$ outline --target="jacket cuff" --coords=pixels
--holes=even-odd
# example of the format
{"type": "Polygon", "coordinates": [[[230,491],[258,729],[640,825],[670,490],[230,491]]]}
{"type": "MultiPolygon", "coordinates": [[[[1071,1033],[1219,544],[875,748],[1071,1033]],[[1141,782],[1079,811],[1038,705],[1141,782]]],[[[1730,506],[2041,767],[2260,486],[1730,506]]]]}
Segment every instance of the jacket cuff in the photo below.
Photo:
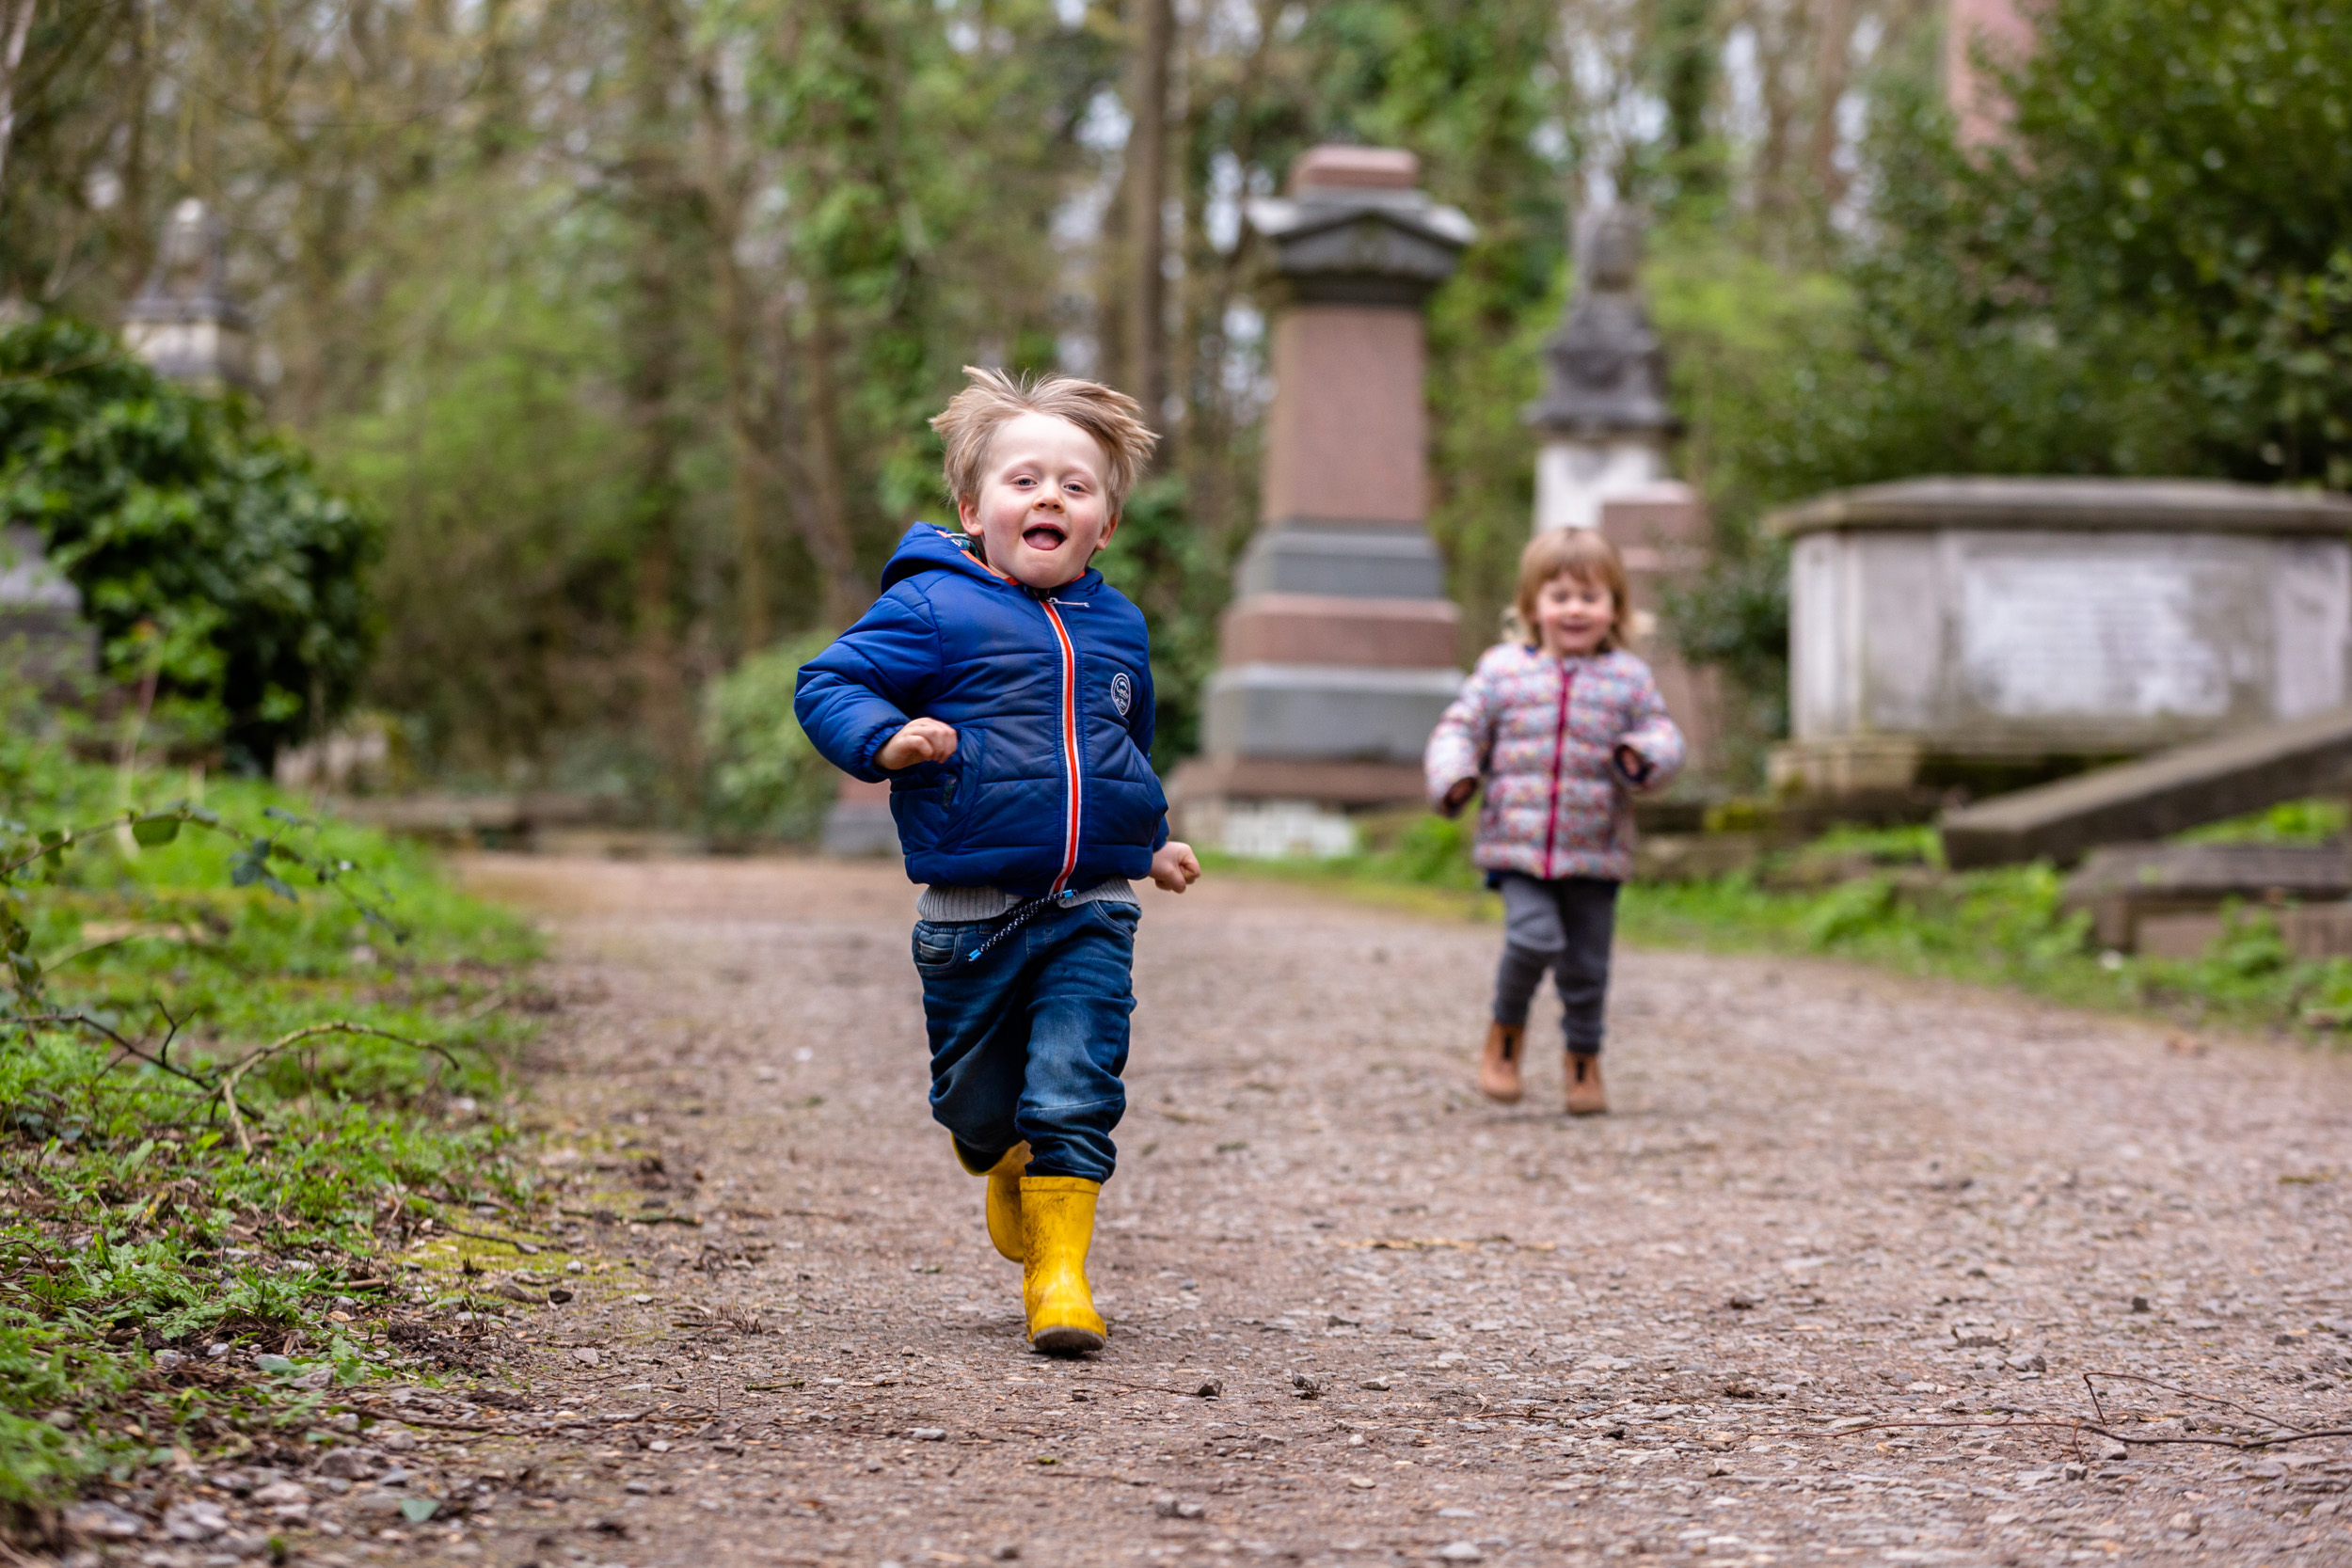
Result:
{"type": "Polygon", "coordinates": [[[891,774],[874,766],[874,757],[892,736],[904,727],[904,721],[886,721],[871,731],[860,742],[853,756],[854,766],[847,770],[866,783],[884,782],[891,774]]]}

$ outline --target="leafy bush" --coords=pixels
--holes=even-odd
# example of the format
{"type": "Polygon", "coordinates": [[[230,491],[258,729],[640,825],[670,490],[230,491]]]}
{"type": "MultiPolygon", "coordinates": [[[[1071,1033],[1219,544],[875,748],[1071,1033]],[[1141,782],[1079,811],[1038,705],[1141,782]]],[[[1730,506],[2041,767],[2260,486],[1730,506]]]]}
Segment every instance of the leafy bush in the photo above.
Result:
{"type": "Polygon", "coordinates": [[[164,380],[97,328],[51,316],[0,330],[0,523],[31,524],[46,537],[56,564],[75,583],[102,637],[105,678],[129,685],[154,678],[158,720],[181,740],[200,748],[221,745],[231,766],[266,772],[279,747],[307,736],[342,711],[356,689],[371,638],[363,575],[381,546],[377,523],[320,483],[301,450],[261,430],[243,400],[207,398],[164,380]]]}
{"type": "Polygon", "coordinates": [[[1681,643],[1695,657],[1720,664],[1751,700],[1749,721],[1771,726],[1785,683],[1784,562],[1755,536],[1762,513],[1824,490],[1925,474],[2166,475],[2352,486],[2352,9],[2316,0],[2056,0],[2035,10],[2036,48],[2005,86],[2014,109],[2006,132],[1986,148],[1962,149],[1935,71],[1924,59],[1876,76],[1865,154],[1869,210],[1846,243],[1808,264],[1766,262],[1726,214],[1686,214],[1660,232],[1645,274],[1691,436],[1683,459],[1720,519],[1723,565],[1710,582],[1671,607],[1681,643]]]}
{"type": "MultiPolygon", "coordinates": [[[[529,930],[442,883],[421,851],[342,824],[301,824],[265,784],[213,782],[202,810],[246,832],[73,835],[0,823],[13,919],[38,966],[0,1019],[0,1177],[13,1196],[0,1239],[0,1502],[54,1503],[85,1480],[249,1444],[318,1405],[317,1385],[355,1382],[387,1356],[383,1258],[435,1204],[529,1200],[505,1126],[475,1113],[501,1091],[502,1050],[524,1027],[498,1007],[507,970],[533,953],[529,930]],[[238,1352],[202,1379],[177,1378],[155,1353],[171,1345],[199,1356],[215,1340],[238,1352]],[[358,919],[352,900],[309,888],[320,870],[356,884],[375,919],[358,919]],[[301,1029],[341,1022],[378,1034],[324,1033],[272,1052],[301,1029]],[[300,846],[301,862],[255,848],[259,840],[300,846]],[[56,1410],[72,1418],[68,1430],[33,1418],[56,1410]]],[[[84,823],[120,812],[125,778],[0,735],[0,800],[33,824],[84,823]]],[[[181,814],[166,798],[186,781],[148,771],[128,780],[129,806],[151,822],[181,814]]]]}
{"type": "Polygon", "coordinates": [[[752,656],[704,689],[702,739],[707,763],[707,811],[714,826],[733,832],[809,843],[818,836],[842,775],[816,751],[793,716],[793,696],[797,671],[832,641],[829,633],[811,632],[752,656]]]}

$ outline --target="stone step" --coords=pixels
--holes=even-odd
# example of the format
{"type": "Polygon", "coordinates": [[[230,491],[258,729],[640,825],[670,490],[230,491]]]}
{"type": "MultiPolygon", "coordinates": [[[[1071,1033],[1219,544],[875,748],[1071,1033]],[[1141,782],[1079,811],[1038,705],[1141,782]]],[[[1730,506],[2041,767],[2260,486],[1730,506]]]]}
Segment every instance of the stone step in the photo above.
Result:
{"type": "MultiPolygon", "coordinates": [[[[2352,904],[2340,902],[2284,909],[2270,912],[2284,945],[2291,956],[2303,960],[2352,956],[2352,904]]],[[[2146,958],[2193,960],[2205,955],[2226,932],[2226,919],[2219,911],[2153,915],[2139,922],[2137,951],[2146,958]]]]}
{"type": "Polygon", "coordinates": [[[1260,531],[1246,550],[1237,573],[1237,589],[1242,595],[1290,594],[1371,598],[1441,600],[1445,597],[1444,563],[1434,544],[1419,529],[1331,529],[1291,527],[1260,531]]]}
{"type": "Polygon", "coordinates": [[[2095,850],[2067,882],[2063,896],[2067,906],[2092,911],[2094,938],[2100,946],[2122,951],[2153,951],[2157,925],[2190,915],[2217,918],[2221,906],[2233,899],[2275,905],[2342,900],[2352,895],[2352,848],[2344,845],[2195,844],[2116,846],[2095,850]]]}
{"type": "Polygon", "coordinates": [[[2352,706],[2293,721],[2263,725],[1947,812],[1939,820],[1947,862],[1957,870],[2046,859],[2069,864],[2101,845],[2152,841],[2284,801],[2352,789],[2352,706]]]}

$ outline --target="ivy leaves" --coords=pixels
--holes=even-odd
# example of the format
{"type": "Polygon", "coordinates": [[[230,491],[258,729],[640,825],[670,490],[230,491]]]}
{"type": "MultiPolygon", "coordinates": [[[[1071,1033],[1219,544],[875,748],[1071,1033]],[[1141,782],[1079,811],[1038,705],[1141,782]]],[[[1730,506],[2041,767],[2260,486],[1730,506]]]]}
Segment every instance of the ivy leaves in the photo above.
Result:
{"type": "Polygon", "coordinates": [[[258,887],[292,902],[300,899],[295,887],[272,865],[296,872],[319,888],[336,890],[366,925],[381,929],[392,942],[405,941],[406,931],[385,914],[374,898],[351,884],[361,869],[351,860],[310,852],[289,842],[291,832],[315,831],[317,823],[275,806],[265,808],[263,816],[280,826],[275,832],[248,832],[223,820],[217,814],[185,800],[159,810],[125,812],[86,827],[36,829],[0,817],[0,955],[5,955],[8,980],[22,1004],[36,1002],[41,991],[44,969],[31,950],[34,933],[26,896],[36,879],[63,872],[68,853],[124,831],[140,849],[168,847],[189,827],[231,838],[237,845],[227,868],[232,887],[258,887]]]}

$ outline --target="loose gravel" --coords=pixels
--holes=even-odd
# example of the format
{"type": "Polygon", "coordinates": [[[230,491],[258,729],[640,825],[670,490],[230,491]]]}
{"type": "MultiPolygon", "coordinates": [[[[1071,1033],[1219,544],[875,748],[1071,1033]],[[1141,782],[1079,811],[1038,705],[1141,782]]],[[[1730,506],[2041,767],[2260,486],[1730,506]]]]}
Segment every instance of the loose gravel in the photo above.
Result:
{"type": "Polygon", "coordinates": [[[1090,1265],[1112,1339],[1098,1358],[1054,1362],[1023,1344],[1016,1272],[987,1246],[979,1195],[928,1117],[907,886],[893,868],[805,862],[626,862],[477,857],[469,879],[549,919],[559,950],[535,1093],[565,1227],[540,1241],[587,1259],[549,1303],[536,1259],[516,1257],[502,1321],[442,1325],[491,1370],[483,1393],[400,1390],[356,1449],[349,1489],[315,1498],[294,1556],[328,1564],[426,1558],[544,1564],[1304,1562],[2352,1563],[2352,1439],[2249,1449],[2114,1441],[2063,1424],[2098,1415],[2120,1437],[2191,1439],[2352,1426],[2352,1059],[2295,1044],[2206,1037],[1827,964],[1633,950],[1620,954],[1609,1055],[1613,1115],[1564,1120],[1558,1059],[1538,1052],[1527,1103],[1493,1107],[1470,1088],[1497,927],[1224,878],[1179,898],[1146,893],[1129,1109],[1090,1265]]]}

